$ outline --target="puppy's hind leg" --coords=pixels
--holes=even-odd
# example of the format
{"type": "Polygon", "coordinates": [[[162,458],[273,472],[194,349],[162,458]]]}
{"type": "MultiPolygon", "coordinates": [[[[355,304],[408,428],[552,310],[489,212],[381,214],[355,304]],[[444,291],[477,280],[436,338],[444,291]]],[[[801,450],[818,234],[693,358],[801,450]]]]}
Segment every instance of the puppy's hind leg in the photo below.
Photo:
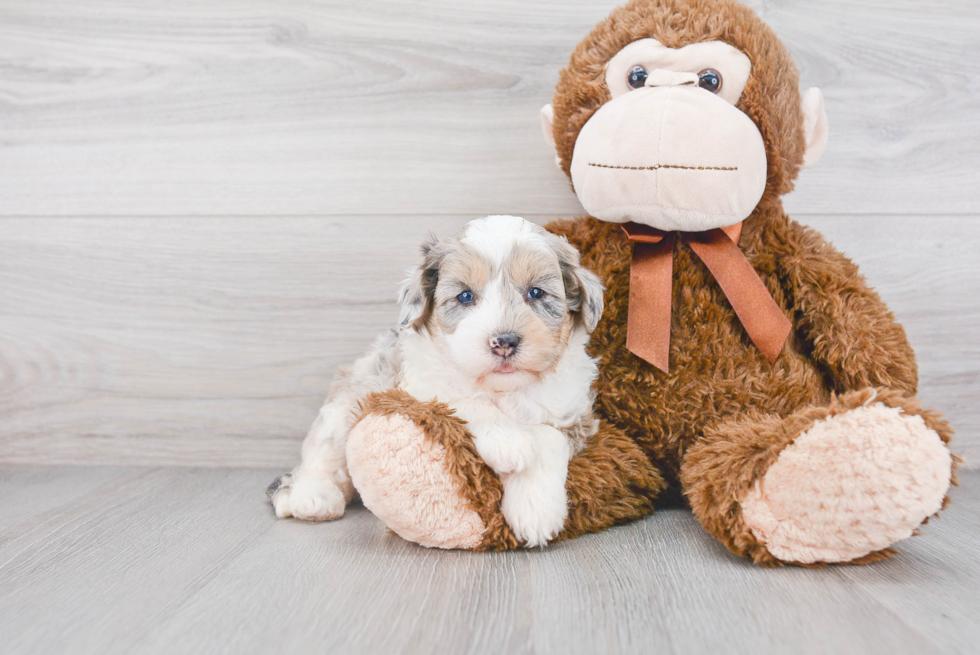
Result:
{"type": "Polygon", "coordinates": [[[293,517],[310,521],[322,521],[340,518],[355,492],[347,468],[345,450],[347,437],[354,419],[354,407],[344,398],[337,398],[324,405],[304,441],[302,449],[302,462],[291,473],[276,479],[267,490],[267,494],[279,518],[293,517]]]}
{"type": "Polygon", "coordinates": [[[528,437],[532,439],[537,452],[534,462],[520,472],[502,475],[503,491],[501,510],[507,522],[517,537],[527,547],[543,546],[556,537],[563,529],[568,513],[566,485],[570,448],[567,437],[560,431],[550,426],[539,425],[531,428],[528,437]]]}
{"type": "Polygon", "coordinates": [[[355,492],[349,473],[346,458],[346,442],[359,410],[359,400],[372,392],[383,391],[393,386],[395,373],[399,365],[395,355],[398,336],[397,331],[390,331],[378,337],[370,351],[349,369],[342,368],[332,386],[329,396],[303,442],[301,463],[293,472],[274,481],[267,492],[279,518],[292,517],[313,521],[331,520],[342,516],[346,505],[353,499],[355,492]]]}

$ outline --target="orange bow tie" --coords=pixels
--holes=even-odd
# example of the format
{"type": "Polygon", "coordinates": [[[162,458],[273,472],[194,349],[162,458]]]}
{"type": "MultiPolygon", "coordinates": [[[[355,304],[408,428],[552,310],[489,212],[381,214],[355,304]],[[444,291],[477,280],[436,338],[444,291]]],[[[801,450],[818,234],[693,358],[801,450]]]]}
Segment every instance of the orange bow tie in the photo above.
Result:
{"type": "Polygon", "coordinates": [[[759,276],[737,245],[740,236],[742,224],[700,232],[666,232],[633,222],[624,224],[623,228],[633,245],[630,284],[627,335],[627,349],[663,371],[668,373],[671,314],[673,250],[675,238],[683,240],[706,265],[725,294],[749,336],[772,363],[781,350],[792,328],[791,324],[775,302],[759,276]]]}

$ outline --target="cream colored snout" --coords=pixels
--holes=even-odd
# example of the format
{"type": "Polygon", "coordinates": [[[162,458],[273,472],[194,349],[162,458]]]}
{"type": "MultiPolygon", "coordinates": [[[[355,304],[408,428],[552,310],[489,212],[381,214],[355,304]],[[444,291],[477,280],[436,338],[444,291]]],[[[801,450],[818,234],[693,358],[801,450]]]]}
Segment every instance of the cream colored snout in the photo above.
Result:
{"type": "Polygon", "coordinates": [[[748,217],[761,198],[766,185],[767,161],[762,136],[752,120],[735,106],[697,85],[697,74],[658,69],[649,72],[645,87],[625,93],[604,104],[588,121],[579,134],[572,157],[571,174],[576,193],[586,210],[595,217],[609,222],[637,222],[665,230],[699,231],[730,225],[748,217]]]}
{"type": "Polygon", "coordinates": [[[649,73],[645,83],[646,87],[680,86],[687,85],[697,86],[699,79],[697,74],[686,72],[680,72],[664,69],[656,69],[649,73]]]}

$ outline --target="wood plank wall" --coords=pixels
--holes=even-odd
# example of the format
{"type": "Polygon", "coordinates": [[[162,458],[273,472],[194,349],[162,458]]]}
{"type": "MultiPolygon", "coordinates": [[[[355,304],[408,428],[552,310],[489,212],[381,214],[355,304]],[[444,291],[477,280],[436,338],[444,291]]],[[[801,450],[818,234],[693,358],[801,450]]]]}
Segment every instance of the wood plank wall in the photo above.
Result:
{"type": "MultiPolygon", "coordinates": [[[[560,2],[216,0],[210,2],[133,0],[25,0],[0,3],[0,462],[45,462],[289,466],[338,364],[356,357],[395,316],[394,291],[425,232],[447,233],[474,216],[512,212],[540,222],[584,213],[540,135],[538,116],[574,44],[615,5],[611,0],[564,0],[560,2]]],[[[980,308],[980,9],[975,0],[756,0],[750,3],[783,39],[799,63],[803,85],[823,88],[831,123],[831,142],[819,167],[805,171],[785,204],[791,215],[820,229],[856,261],[904,323],[920,358],[922,398],[949,415],[958,431],[957,452],[980,456],[980,348],[976,340],[980,308]]]]}

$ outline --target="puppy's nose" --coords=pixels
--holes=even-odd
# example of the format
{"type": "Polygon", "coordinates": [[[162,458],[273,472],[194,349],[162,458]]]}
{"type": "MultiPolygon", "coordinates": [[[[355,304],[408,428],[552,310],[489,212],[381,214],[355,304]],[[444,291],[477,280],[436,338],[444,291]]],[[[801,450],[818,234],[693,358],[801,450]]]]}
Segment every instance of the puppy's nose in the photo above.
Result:
{"type": "Polygon", "coordinates": [[[493,354],[503,357],[510,356],[516,351],[521,339],[517,333],[511,332],[507,332],[496,336],[490,339],[490,344],[493,354]]]}

